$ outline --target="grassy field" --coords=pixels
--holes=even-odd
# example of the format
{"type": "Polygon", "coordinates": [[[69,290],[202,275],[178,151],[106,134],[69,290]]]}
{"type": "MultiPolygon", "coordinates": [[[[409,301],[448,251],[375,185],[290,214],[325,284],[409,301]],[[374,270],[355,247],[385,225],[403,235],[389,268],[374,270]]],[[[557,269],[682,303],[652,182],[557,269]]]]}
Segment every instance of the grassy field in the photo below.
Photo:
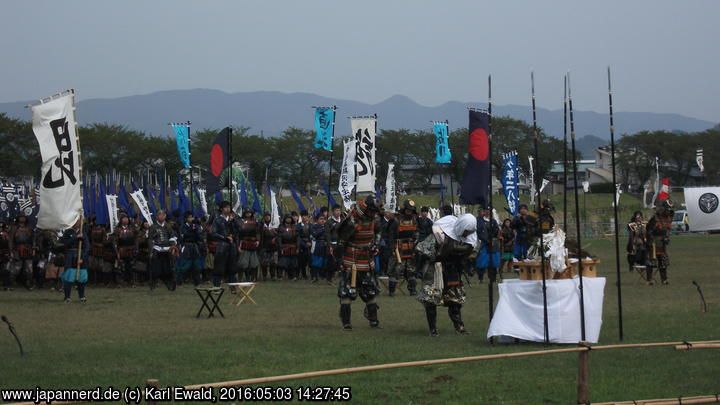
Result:
{"type": "MultiPolygon", "coordinates": [[[[199,301],[192,288],[184,287],[173,293],[166,290],[88,288],[88,303],[63,303],[61,294],[42,291],[0,292],[0,313],[13,321],[28,354],[20,358],[14,340],[4,327],[0,332],[0,388],[27,388],[120,387],[142,385],[147,378],[158,378],[161,386],[185,385],[300,372],[394,362],[544,349],[542,344],[490,344],[485,337],[488,322],[486,286],[473,285],[467,288],[469,299],[462,312],[471,336],[456,336],[444,310],[437,311],[441,337],[429,338],[423,309],[413,298],[401,295],[391,298],[384,294],[379,298],[382,330],[371,330],[362,316],[360,302],[353,304],[354,332],[341,332],[335,286],[285,281],[258,285],[254,297],[259,305],[229,306],[229,294],[222,299],[226,318],[195,319],[199,301]]],[[[577,353],[550,356],[401,369],[292,381],[273,385],[312,386],[351,386],[354,403],[431,404],[575,404],[577,353]]],[[[717,255],[719,236],[675,236],[671,246],[670,286],[645,286],[622,264],[625,343],[720,339],[720,260],[717,255]],[[702,314],[693,279],[703,287],[711,311],[702,314]]],[[[713,350],[674,351],[671,347],[591,352],[590,357],[590,397],[592,401],[625,400],[700,395],[720,392],[720,352],[713,350]]],[[[609,240],[593,239],[587,248],[602,258],[601,275],[608,277],[600,344],[619,343],[613,248],[609,240]]]]}

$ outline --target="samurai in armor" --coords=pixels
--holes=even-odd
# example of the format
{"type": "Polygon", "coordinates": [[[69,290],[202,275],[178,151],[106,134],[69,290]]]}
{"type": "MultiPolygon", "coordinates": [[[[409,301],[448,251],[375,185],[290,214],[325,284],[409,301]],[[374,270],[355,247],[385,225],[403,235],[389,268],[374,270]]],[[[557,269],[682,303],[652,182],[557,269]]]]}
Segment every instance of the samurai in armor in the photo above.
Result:
{"type": "Polygon", "coordinates": [[[174,291],[176,287],[173,268],[173,260],[177,250],[177,237],[170,223],[166,221],[167,217],[165,211],[159,210],[156,215],[156,220],[149,229],[148,234],[148,242],[150,246],[151,253],[150,266],[150,288],[155,289],[158,278],[162,280],[170,291],[174,291]]]}
{"type": "MultiPolygon", "coordinates": [[[[104,267],[106,267],[103,258],[104,249],[103,247],[107,237],[107,228],[104,224],[93,223],[91,227],[89,237],[91,245],[88,267],[91,271],[96,273],[100,272],[105,273],[104,267]]],[[[90,220],[94,222],[94,218],[90,220]]]]}
{"type": "MultiPolygon", "coordinates": [[[[418,219],[418,243],[423,240],[428,236],[432,234],[432,230],[433,222],[429,215],[429,207],[423,206],[420,211],[420,216],[418,219]]],[[[415,258],[416,263],[416,267],[415,278],[422,278],[422,270],[424,266],[425,262],[425,257],[422,255],[416,255],[415,258]]]]}
{"type": "MultiPolygon", "coordinates": [[[[388,210],[389,211],[384,211],[378,222],[378,226],[380,227],[378,253],[379,270],[382,274],[387,275],[391,272],[390,265],[390,258],[395,255],[395,238],[397,235],[398,222],[395,213],[388,210]]],[[[393,296],[394,294],[394,286],[393,288],[393,296]]]]}
{"type": "MultiPolygon", "coordinates": [[[[628,227],[627,259],[631,272],[634,265],[646,265],[647,247],[648,238],[647,237],[647,221],[644,221],[643,215],[641,211],[635,211],[627,226],[628,227]]],[[[646,272],[649,269],[650,274],[646,276],[646,280],[649,284],[652,280],[652,267],[646,267],[646,272]]]]}
{"type": "Polygon", "coordinates": [[[239,223],[239,251],[238,266],[246,281],[256,281],[258,274],[258,268],[260,264],[258,253],[260,242],[260,225],[255,218],[255,212],[250,209],[245,209],[239,223]]]}
{"type": "Polygon", "coordinates": [[[187,210],[184,214],[184,223],[180,228],[179,237],[180,246],[179,257],[177,263],[177,276],[176,283],[181,286],[189,274],[192,279],[193,283],[196,287],[201,283],[201,279],[204,263],[204,234],[200,225],[196,223],[192,212],[187,210]]]}
{"type": "Polygon", "coordinates": [[[220,214],[213,222],[212,231],[210,238],[214,245],[214,266],[212,274],[213,287],[220,287],[223,277],[229,282],[237,282],[237,246],[235,242],[236,232],[235,222],[232,214],[231,203],[228,201],[222,201],[219,206],[220,214]]]}
{"type": "Polygon", "coordinates": [[[436,322],[438,305],[448,306],[448,314],[458,334],[468,334],[462,321],[461,308],[465,302],[466,298],[461,278],[464,264],[476,251],[477,241],[477,219],[471,214],[465,214],[459,217],[450,215],[440,218],[433,226],[433,234],[419,243],[416,248],[417,252],[426,257],[427,263],[423,271],[423,286],[416,298],[425,306],[426,316],[431,336],[435,337],[439,335],[436,322]]]}
{"type": "Polygon", "coordinates": [[[266,212],[263,215],[261,235],[261,267],[263,280],[271,280],[282,279],[281,275],[277,275],[278,251],[278,238],[277,229],[271,226],[271,217],[270,213],[266,212]]]}
{"type": "Polygon", "coordinates": [[[12,254],[11,250],[10,233],[7,225],[3,220],[0,224],[0,280],[1,278],[5,290],[11,290],[11,260],[12,254]]]}
{"type": "MultiPolygon", "coordinates": [[[[310,252],[311,244],[310,229],[311,225],[309,219],[308,211],[304,210],[300,214],[301,221],[296,226],[300,240],[298,258],[298,265],[299,271],[298,278],[307,279],[307,268],[310,263],[310,252]]],[[[294,215],[293,218],[297,221],[296,217],[294,215]]]]}
{"type": "Polygon", "coordinates": [[[338,289],[338,296],[340,300],[340,317],[344,331],[352,331],[351,318],[351,303],[359,296],[366,305],[363,315],[369,320],[371,328],[379,328],[378,312],[379,306],[374,300],[379,291],[372,274],[374,267],[374,257],[377,253],[376,242],[376,235],[380,232],[376,220],[381,209],[372,194],[364,200],[358,201],[353,207],[347,217],[342,222],[338,230],[338,248],[343,248],[343,268],[338,289]]]}
{"type": "Polygon", "coordinates": [[[542,234],[546,234],[553,230],[555,223],[552,214],[555,210],[554,206],[548,198],[542,201],[540,207],[540,211],[538,215],[538,232],[541,232],[542,234]]]}
{"type": "Polygon", "coordinates": [[[330,254],[329,244],[327,239],[326,222],[326,216],[319,214],[314,223],[310,225],[309,230],[311,241],[311,246],[310,250],[311,254],[311,278],[313,283],[318,282],[320,277],[327,277],[326,271],[330,263],[334,263],[332,256],[330,254]]]}
{"type": "Polygon", "coordinates": [[[401,277],[405,278],[410,295],[417,295],[415,274],[416,270],[416,262],[414,249],[419,237],[418,228],[417,212],[415,204],[412,200],[405,200],[397,220],[395,222],[394,233],[390,239],[395,243],[391,246],[392,250],[388,270],[389,284],[389,295],[394,297],[397,284],[401,277]]]}
{"type": "Polygon", "coordinates": [[[135,267],[137,272],[148,274],[149,266],[150,253],[149,238],[148,240],[150,224],[147,220],[142,220],[137,235],[137,240],[138,252],[136,258],[135,267]]]}
{"type": "Polygon", "coordinates": [[[88,273],[84,263],[87,263],[90,250],[90,244],[89,239],[85,233],[80,230],[79,221],[76,225],[64,231],[60,240],[65,249],[65,257],[64,270],[61,277],[63,281],[64,296],[65,302],[70,302],[70,297],[74,283],[77,287],[78,294],[81,302],[86,302],[85,291],[85,287],[88,281],[88,273]]]}
{"type": "Polygon", "coordinates": [[[500,266],[500,230],[497,221],[491,217],[491,209],[488,207],[480,207],[477,222],[477,239],[480,247],[475,266],[478,270],[478,276],[481,284],[483,282],[485,270],[488,270],[488,278],[490,283],[496,282],[497,270],[500,266]]]}
{"type": "Polygon", "coordinates": [[[339,244],[340,242],[338,232],[343,219],[340,205],[336,204],[332,206],[332,215],[326,220],[327,239],[330,245],[330,253],[332,260],[326,268],[326,279],[328,284],[331,284],[334,274],[338,271],[342,270],[343,264],[343,249],[339,244]]]}
{"type": "Polygon", "coordinates": [[[127,286],[135,286],[135,260],[137,253],[137,234],[135,228],[129,222],[129,218],[124,214],[120,214],[120,220],[119,225],[115,228],[112,240],[113,242],[120,271],[127,286]]]}
{"type": "Polygon", "coordinates": [[[293,280],[297,280],[298,274],[298,257],[299,237],[294,219],[291,214],[286,214],[283,218],[283,223],[277,228],[278,238],[280,245],[278,264],[281,275],[284,270],[287,274],[288,279],[293,280]]]}
{"type": "MultiPolygon", "coordinates": [[[[35,245],[37,248],[35,260],[34,277],[36,285],[40,288],[42,288],[48,272],[52,273],[52,262],[53,250],[56,244],[58,244],[58,236],[56,231],[50,230],[43,230],[36,233],[35,245]]],[[[52,279],[57,279],[57,274],[50,274],[52,279]]]]}
{"type": "Polygon", "coordinates": [[[26,289],[34,290],[33,279],[33,264],[36,250],[34,232],[33,228],[29,226],[26,215],[19,215],[16,219],[16,224],[14,228],[11,232],[11,245],[15,261],[11,277],[16,277],[22,273],[26,289]]]}
{"type": "Polygon", "coordinates": [[[501,279],[504,266],[508,272],[512,270],[512,265],[514,257],[513,255],[514,249],[515,233],[511,227],[512,219],[506,218],[503,222],[500,230],[501,246],[500,271],[501,279]]]}
{"type": "MultiPolygon", "coordinates": [[[[670,263],[667,248],[670,242],[670,236],[672,227],[673,205],[670,200],[664,200],[656,210],[655,214],[649,220],[647,226],[648,250],[648,264],[653,267],[657,268],[660,274],[662,285],[669,285],[667,271],[670,263]]],[[[648,276],[648,284],[652,285],[652,280],[648,276]]]]}
{"type": "MultiPolygon", "coordinates": [[[[103,252],[103,257],[102,255],[103,263],[102,272],[104,285],[107,287],[119,287],[119,280],[121,275],[120,264],[117,255],[114,238],[114,234],[109,234],[103,242],[102,248],[103,252]]],[[[120,213],[119,218],[125,215],[124,213],[120,213]]]]}

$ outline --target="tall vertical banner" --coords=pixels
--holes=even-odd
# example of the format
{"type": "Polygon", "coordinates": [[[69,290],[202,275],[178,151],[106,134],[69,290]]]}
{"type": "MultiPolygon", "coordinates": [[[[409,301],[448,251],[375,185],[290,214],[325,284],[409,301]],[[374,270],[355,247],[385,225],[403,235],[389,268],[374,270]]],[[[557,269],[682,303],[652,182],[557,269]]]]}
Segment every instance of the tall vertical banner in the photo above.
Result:
{"type": "Polygon", "coordinates": [[[211,148],[210,157],[210,170],[208,171],[207,182],[207,189],[209,193],[215,193],[225,187],[230,187],[223,175],[224,169],[230,165],[230,141],[231,131],[228,126],[218,133],[211,148]]]}
{"type": "Polygon", "coordinates": [[[196,191],[198,198],[200,202],[202,211],[205,216],[209,215],[207,204],[206,195],[206,190],[202,188],[197,188],[196,191]]]}
{"type": "Polygon", "coordinates": [[[353,139],[344,143],[344,152],[342,165],[339,180],[338,190],[342,198],[345,209],[349,209],[353,203],[352,192],[356,184],[355,167],[356,141],[353,139]]]}
{"type": "Polygon", "coordinates": [[[488,201],[488,186],[490,165],[489,156],[489,115],[487,111],[470,109],[469,112],[469,148],[468,159],[461,186],[460,201],[463,204],[474,204],[487,205],[488,201]]]}
{"type": "Polygon", "coordinates": [[[534,177],[534,167],[533,160],[534,162],[534,157],[530,156],[528,156],[529,166],[529,172],[530,194],[530,204],[534,204],[535,203],[536,193],[536,185],[534,177]]]}
{"type": "Polygon", "coordinates": [[[270,195],[271,213],[271,217],[270,228],[278,228],[280,224],[280,217],[278,205],[277,200],[276,194],[270,187],[270,195]]]}
{"type": "Polygon", "coordinates": [[[436,163],[443,164],[450,163],[451,159],[451,153],[449,148],[448,133],[448,124],[443,122],[434,122],[433,129],[436,139],[436,163]]]}
{"type": "Polygon", "coordinates": [[[385,207],[386,211],[395,212],[397,208],[396,185],[394,173],[394,163],[388,163],[388,169],[386,182],[385,201],[385,207]]]}
{"type": "Polygon", "coordinates": [[[697,149],[696,152],[696,162],[701,173],[704,172],[703,157],[703,149],[697,149]]]}
{"type": "Polygon", "coordinates": [[[333,108],[320,107],[315,109],[315,122],[316,136],[314,142],[314,148],[323,149],[327,151],[331,151],[333,142],[333,129],[335,121],[335,109],[333,108]]]}
{"type": "Polygon", "coordinates": [[[42,161],[39,201],[40,206],[37,227],[41,229],[66,229],[74,225],[82,215],[82,200],[80,182],[80,155],[77,138],[74,102],[74,94],[71,93],[32,107],[32,126],[39,145],[42,161]]]}
{"type": "Polygon", "coordinates": [[[509,153],[504,155],[503,156],[503,168],[501,181],[508,206],[508,210],[513,216],[518,214],[519,201],[518,186],[518,177],[517,154],[516,150],[509,153]]]}
{"type": "Polygon", "coordinates": [[[355,160],[356,164],[357,192],[373,192],[375,189],[376,169],[375,164],[375,155],[376,147],[375,143],[376,127],[377,118],[350,118],[351,122],[351,128],[356,144],[356,153],[355,160]]]}
{"type": "Polygon", "coordinates": [[[153,224],[152,215],[149,206],[141,188],[131,193],[131,197],[135,202],[139,209],[144,219],[151,225],[153,224]]]}
{"type": "Polygon", "coordinates": [[[110,230],[111,234],[113,232],[115,227],[119,221],[118,217],[117,204],[117,195],[106,195],[106,201],[108,210],[110,230]]]}
{"type": "Polygon", "coordinates": [[[175,132],[176,136],[176,140],[179,157],[182,164],[184,168],[190,168],[191,166],[190,162],[189,139],[189,126],[186,124],[171,124],[171,125],[175,132]]]}

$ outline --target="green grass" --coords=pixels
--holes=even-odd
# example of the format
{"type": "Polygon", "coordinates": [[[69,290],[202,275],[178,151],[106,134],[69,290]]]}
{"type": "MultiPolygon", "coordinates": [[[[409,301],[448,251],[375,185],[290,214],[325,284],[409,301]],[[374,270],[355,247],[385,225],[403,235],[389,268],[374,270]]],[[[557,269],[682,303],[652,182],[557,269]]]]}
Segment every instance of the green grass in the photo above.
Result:
{"type": "MultiPolygon", "coordinates": [[[[229,294],[222,301],[226,319],[195,319],[200,300],[188,286],[172,293],[165,290],[88,288],[89,302],[64,304],[60,294],[46,291],[0,291],[0,313],[12,320],[28,354],[21,358],[11,335],[0,328],[0,388],[29,388],[37,386],[50,388],[142,386],[147,378],[159,379],[161,386],[186,385],[373,364],[544,349],[542,344],[492,345],[485,338],[488,323],[486,286],[471,285],[463,315],[471,336],[456,336],[444,309],[437,311],[441,337],[429,338],[422,306],[409,296],[379,297],[382,330],[371,330],[363,318],[360,300],[353,305],[354,332],[341,332],[335,286],[285,281],[258,285],[254,297],[259,305],[230,306],[229,294]]],[[[274,384],[300,386],[351,386],[354,403],[438,404],[575,404],[577,353],[537,357],[410,368],[307,379],[274,384]]],[[[637,275],[628,272],[623,259],[623,294],[625,343],[720,339],[720,281],[717,236],[675,236],[671,245],[670,286],[647,286],[636,282],[637,275]],[[702,314],[692,280],[699,281],[711,310],[702,314]]],[[[674,351],[671,347],[590,352],[590,396],[593,401],[627,400],[711,394],[720,391],[720,352],[713,350],[674,351]]],[[[609,240],[593,239],[588,247],[603,260],[599,273],[608,278],[600,344],[619,343],[613,248],[609,240]]]]}

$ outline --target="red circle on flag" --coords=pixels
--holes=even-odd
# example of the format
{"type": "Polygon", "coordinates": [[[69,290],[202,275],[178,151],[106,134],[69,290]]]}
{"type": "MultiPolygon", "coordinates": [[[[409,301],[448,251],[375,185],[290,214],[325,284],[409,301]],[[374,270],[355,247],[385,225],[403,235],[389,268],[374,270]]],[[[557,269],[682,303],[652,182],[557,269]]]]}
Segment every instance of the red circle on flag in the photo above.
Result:
{"type": "Polygon", "coordinates": [[[218,177],[221,173],[224,167],[223,167],[225,162],[224,155],[222,148],[216,143],[211,150],[210,162],[211,170],[213,176],[218,177]]]}
{"type": "Polygon", "coordinates": [[[471,133],[470,138],[470,143],[469,150],[471,154],[475,159],[480,160],[485,160],[488,158],[489,150],[488,137],[486,131],[482,128],[477,128],[471,133]]]}

